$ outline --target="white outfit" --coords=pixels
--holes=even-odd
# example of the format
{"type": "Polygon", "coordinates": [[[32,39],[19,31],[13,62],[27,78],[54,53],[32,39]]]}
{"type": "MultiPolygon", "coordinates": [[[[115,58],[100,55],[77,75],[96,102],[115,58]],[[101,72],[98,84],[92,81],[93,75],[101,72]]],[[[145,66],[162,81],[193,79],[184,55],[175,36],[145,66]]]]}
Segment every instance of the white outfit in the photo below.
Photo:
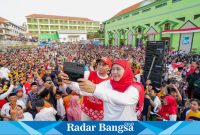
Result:
{"type": "Polygon", "coordinates": [[[20,101],[24,102],[25,105],[27,105],[28,97],[28,95],[24,93],[23,92],[23,97],[17,99],[20,101]]]}
{"type": "Polygon", "coordinates": [[[56,116],[57,111],[52,107],[48,108],[45,108],[41,109],[39,113],[37,113],[35,117],[35,121],[56,121],[55,114],[56,116]]]}
{"type": "MultiPolygon", "coordinates": [[[[78,83],[73,82],[73,84],[69,86],[69,87],[77,93],[84,96],[90,96],[90,99],[88,100],[93,100],[93,96],[92,98],[93,94],[92,93],[88,93],[80,90],[78,83]]],[[[81,114],[81,120],[84,121],[92,121],[92,120],[86,113],[82,111],[81,114]]],[[[90,73],[90,71],[85,71],[84,74],[84,79],[88,80],[90,73]]],[[[108,78],[108,75],[104,77],[101,77],[97,71],[97,75],[100,79],[104,79],[108,78]]],[[[84,105],[83,103],[83,108],[85,108],[84,105]]]]}
{"type": "Polygon", "coordinates": [[[0,95],[0,100],[2,100],[6,98],[12,91],[14,87],[14,85],[10,85],[9,89],[4,93],[0,95]]]}
{"type": "Polygon", "coordinates": [[[139,99],[139,93],[137,89],[132,86],[131,86],[123,93],[117,91],[113,89],[110,83],[110,80],[108,80],[96,85],[96,88],[94,94],[81,91],[77,83],[73,82],[71,84],[69,87],[73,90],[82,95],[87,96],[94,96],[104,101],[104,120],[111,121],[116,121],[114,120],[121,121],[135,121],[137,120],[136,107],[137,104],[139,99]]]}
{"type": "Polygon", "coordinates": [[[161,102],[158,96],[157,95],[153,101],[155,105],[154,110],[154,112],[158,112],[158,109],[157,109],[160,105],[161,107],[161,102]]]}
{"type": "Polygon", "coordinates": [[[57,100],[57,113],[60,117],[61,115],[62,120],[63,118],[64,120],[66,112],[65,109],[64,105],[63,100],[62,98],[58,99],[57,100]]]}
{"type": "Polygon", "coordinates": [[[30,112],[25,112],[24,114],[23,112],[24,118],[23,119],[19,119],[19,121],[33,121],[33,117],[32,114],[28,113],[30,112]]]}
{"type": "Polygon", "coordinates": [[[141,76],[142,75],[139,74],[135,75],[135,77],[137,80],[137,82],[141,82],[141,76]]]}
{"type": "Polygon", "coordinates": [[[62,94],[68,95],[67,91],[66,93],[67,85],[65,83],[64,84],[59,86],[59,91],[62,91],[62,94]]]}
{"type": "Polygon", "coordinates": [[[177,119],[177,115],[169,115],[169,119],[171,120],[168,121],[176,121],[177,119]]]}
{"type": "Polygon", "coordinates": [[[122,93],[117,91],[113,89],[110,83],[110,80],[108,80],[96,85],[96,90],[95,88],[94,96],[104,101],[104,120],[113,121],[117,120],[118,121],[135,121],[137,120],[136,107],[137,104],[139,99],[139,93],[137,89],[132,86],[128,87],[128,89],[124,92],[122,93]]]}
{"type": "MultiPolygon", "coordinates": [[[[1,115],[8,116],[10,116],[10,112],[9,114],[10,108],[10,102],[9,102],[5,104],[4,104],[1,110],[1,115]]],[[[23,110],[24,109],[26,108],[25,104],[21,101],[17,100],[16,104],[22,106],[23,110]]]]}
{"type": "Polygon", "coordinates": [[[0,78],[5,78],[9,80],[8,75],[10,72],[10,70],[8,68],[2,67],[0,69],[0,78]]]}

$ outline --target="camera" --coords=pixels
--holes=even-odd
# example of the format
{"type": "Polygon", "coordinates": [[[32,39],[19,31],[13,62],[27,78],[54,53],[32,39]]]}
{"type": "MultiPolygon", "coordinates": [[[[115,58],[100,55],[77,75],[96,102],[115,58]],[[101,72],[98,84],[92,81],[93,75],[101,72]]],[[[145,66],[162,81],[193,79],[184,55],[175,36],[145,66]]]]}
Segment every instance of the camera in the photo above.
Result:
{"type": "Polygon", "coordinates": [[[168,80],[168,83],[171,84],[176,84],[177,81],[176,78],[172,78],[168,80]]]}

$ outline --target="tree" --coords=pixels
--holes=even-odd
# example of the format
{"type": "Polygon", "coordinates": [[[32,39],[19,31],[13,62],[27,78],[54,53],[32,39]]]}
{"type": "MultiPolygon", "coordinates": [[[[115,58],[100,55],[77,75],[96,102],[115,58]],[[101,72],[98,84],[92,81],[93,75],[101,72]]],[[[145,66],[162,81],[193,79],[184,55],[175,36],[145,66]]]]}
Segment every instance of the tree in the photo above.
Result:
{"type": "Polygon", "coordinates": [[[104,36],[104,32],[99,30],[96,32],[88,32],[87,37],[89,39],[99,38],[103,38],[104,36]]]}

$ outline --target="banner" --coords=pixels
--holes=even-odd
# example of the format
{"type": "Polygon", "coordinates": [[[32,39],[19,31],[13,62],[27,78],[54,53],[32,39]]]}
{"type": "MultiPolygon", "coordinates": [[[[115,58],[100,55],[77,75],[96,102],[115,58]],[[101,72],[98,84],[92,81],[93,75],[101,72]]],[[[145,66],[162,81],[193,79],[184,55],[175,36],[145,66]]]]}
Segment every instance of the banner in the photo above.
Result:
{"type": "Polygon", "coordinates": [[[0,123],[0,134],[3,135],[24,135],[28,134],[41,135],[45,134],[46,135],[62,135],[66,134],[71,135],[75,134],[88,135],[92,134],[97,135],[113,135],[117,134],[138,135],[158,135],[156,134],[163,135],[196,135],[200,134],[200,122],[184,122],[180,121],[176,122],[144,122],[140,121],[136,122],[132,122],[128,121],[129,122],[116,121],[112,122],[108,121],[90,122],[89,121],[83,122],[84,121],[78,122],[79,121],[73,122],[21,122],[23,121],[15,122],[17,121],[9,122],[3,121],[1,122],[0,123]]]}

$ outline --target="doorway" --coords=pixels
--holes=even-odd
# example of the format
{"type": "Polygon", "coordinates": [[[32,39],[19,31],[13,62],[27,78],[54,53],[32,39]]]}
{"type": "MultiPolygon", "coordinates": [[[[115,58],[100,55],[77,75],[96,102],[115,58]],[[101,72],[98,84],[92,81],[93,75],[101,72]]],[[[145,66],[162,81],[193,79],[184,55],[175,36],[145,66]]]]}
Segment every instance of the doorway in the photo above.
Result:
{"type": "Polygon", "coordinates": [[[162,37],[162,41],[165,41],[165,46],[169,47],[168,48],[168,50],[172,50],[170,48],[170,37],[162,37]]]}

